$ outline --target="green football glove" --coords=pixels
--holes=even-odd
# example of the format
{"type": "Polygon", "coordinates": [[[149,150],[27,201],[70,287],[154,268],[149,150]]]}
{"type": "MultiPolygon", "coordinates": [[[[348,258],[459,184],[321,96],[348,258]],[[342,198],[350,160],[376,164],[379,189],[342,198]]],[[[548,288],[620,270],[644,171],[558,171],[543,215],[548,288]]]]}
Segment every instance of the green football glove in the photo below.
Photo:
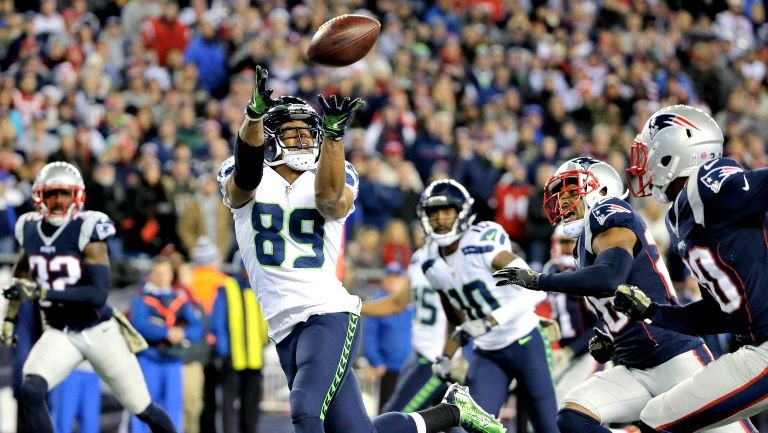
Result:
{"type": "Polygon", "coordinates": [[[354,115],[354,112],[360,110],[366,103],[360,98],[352,99],[348,97],[344,99],[340,104],[338,101],[336,95],[332,95],[327,99],[322,95],[318,95],[318,99],[320,104],[323,109],[323,128],[326,135],[332,140],[336,141],[342,138],[354,115]]]}
{"type": "Polygon", "coordinates": [[[7,299],[24,301],[44,299],[46,298],[46,290],[35,282],[24,278],[13,278],[8,286],[3,291],[3,296],[7,299]]]}
{"type": "Polygon", "coordinates": [[[641,291],[638,287],[630,285],[623,284],[618,286],[613,303],[614,310],[624,314],[633,320],[638,321],[643,320],[653,315],[656,309],[656,307],[647,295],[641,291]]]}
{"type": "Polygon", "coordinates": [[[256,79],[256,85],[253,91],[252,96],[245,110],[245,115],[248,120],[253,121],[259,120],[272,107],[277,105],[277,101],[271,98],[271,96],[273,89],[267,87],[268,71],[260,66],[257,66],[255,71],[256,79]]]}

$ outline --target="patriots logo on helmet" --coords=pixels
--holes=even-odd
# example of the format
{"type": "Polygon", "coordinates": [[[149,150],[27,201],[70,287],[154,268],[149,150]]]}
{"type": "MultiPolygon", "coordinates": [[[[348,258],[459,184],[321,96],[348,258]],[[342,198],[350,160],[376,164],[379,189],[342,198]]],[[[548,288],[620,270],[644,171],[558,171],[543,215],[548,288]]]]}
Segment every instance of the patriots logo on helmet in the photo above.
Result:
{"type": "Polygon", "coordinates": [[[700,178],[702,182],[715,193],[719,192],[724,181],[732,175],[743,172],[742,168],[731,166],[720,166],[722,167],[717,167],[709,171],[700,178]]]}
{"type": "Polygon", "coordinates": [[[571,160],[571,162],[580,165],[583,169],[587,169],[591,166],[597,163],[599,163],[599,161],[595,159],[590,157],[586,157],[582,156],[571,160]]]}
{"type": "Polygon", "coordinates": [[[651,140],[655,137],[658,132],[665,128],[673,126],[681,126],[687,128],[692,128],[698,131],[700,129],[682,115],[671,114],[661,114],[654,117],[650,122],[649,129],[651,140]]]}
{"type": "Polygon", "coordinates": [[[604,225],[605,221],[612,215],[618,213],[631,213],[630,210],[617,204],[613,203],[609,203],[607,204],[599,205],[592,210],[592,212],[595,217],[600,225],[604,225]]]}

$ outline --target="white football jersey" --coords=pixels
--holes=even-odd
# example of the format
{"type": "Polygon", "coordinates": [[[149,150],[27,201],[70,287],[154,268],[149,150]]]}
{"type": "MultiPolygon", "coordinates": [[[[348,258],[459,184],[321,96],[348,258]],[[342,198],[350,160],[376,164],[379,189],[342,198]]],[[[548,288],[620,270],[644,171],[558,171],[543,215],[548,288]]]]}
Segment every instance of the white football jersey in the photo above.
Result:
{"type": "Polygon", "coordinates": [[[502,251],[511,251],[511,243],[503,228],[498,223],[485,221],[471,226],[461,238],[457,251],[447,257],[442,257],[436,249],[424,266],[425,274],[433,287],[445,292],[454,306],[463,310],[467,315],[468,320],[482,318],[504,305],[512,303],[522,312],[512,319],[495,327],[488,333],[473,340],[475,347],[484,350],[495,350],[503,348],[531,332],[538,324],[539,318],[534,311],[534,307],[546,298],[546,293],[528,290],[514,285],[496,286],[496,280],[491,276],[494,271],[492,260],[502,251]]]}
{"type": "MultiPolygon", "coordinates": [[[[304,171],[291,185],[271,167],[265,165],[262,179],[255,192],[255,197],[240,208],[231,208],[224,183],[234,170],[234,157],[223,162],[217,177],[224,195],[224,202],[231,210],[235,223],[236,238],[250,280],[269,326],[269,337],[277,343],[289,334],[295,325],[305,321],[312,315],[327,313],[344,312],[359,314],[361,299],[348,293],[336,276],[337,259],[340,255],[345,217],[330,221],[323,219],[315,205],[315,170],[304,171]]],[[[357,196],[359,178],[352,165],[346,161],[346,186],[357,196]]]]}
{"type": "Polygon", "coordinates": [[[422,270],[422,265],[429,257],[428,249],[433,249],[436,254],[437,244],[430,243],[415,251],[411,259],[407,272],[409,278],[414,305],[414,312],[412,328],[412,346],[416,352],[432,361],[442,354],[446,335],[446,325],[447,319],[444,313],[441,301],[438,293],[429,283],[422,270]]]}

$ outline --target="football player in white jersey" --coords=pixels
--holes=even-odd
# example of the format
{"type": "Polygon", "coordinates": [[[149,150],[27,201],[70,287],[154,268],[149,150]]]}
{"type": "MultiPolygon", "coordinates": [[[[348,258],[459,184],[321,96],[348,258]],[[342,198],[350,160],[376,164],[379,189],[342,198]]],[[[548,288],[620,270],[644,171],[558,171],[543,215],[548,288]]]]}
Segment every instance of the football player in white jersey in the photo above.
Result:
{"type": "MultiPolygon", "coordinates": [[[[501,226],[493,222],[483,222],[473,225],[472,200],[465,188],[456,181],[448,179],[433,182],[425,189],[417,210],[423,227],[429,238],[438,245],[422,267],[431,286],[439,290],[450,320],[456,317],[448,312],[455,309],[463,311],[468,319],[459,329],[473,338],[474,349],[467,376],[466,383],[481,406],[486,410],[497,415],[507,398],[509,386],[514,378],[530,405],[531,422],[538,433],[558,433],[556,422],[557,405],[548,363],[549,342],[542,336],[538,323],[540,319],[533,308],[546,298],[546,294],[517,287],[497,287],[491,273],[510,264],[528,267],[524,260],[512,253],[510,240],[501,226]]],[[[434,365],[434,371],[440,377],[447,377],[450,372],[450,360],[458,346],[455,339],[449,339],[442,354],[434,365]]]]}
{"type": "Polygon", "coordinates": [[[418,413],[388,413],[371,420],[367,417],[357,380],[350,370],[358,349],[359,298],[348,293],[336,276],[336,260],[339,255],[344,221],[352,211],[358,185],[358,176],[351,164],[345,162],[342,137],[353,115],[364,103],[359,99],[318,98],[323,110],[322,118],[307,102],[292,96],[273,98],[267,84],[268,72],[260,67],[256,71],[256,85],[235,145],[235,155],[223,163],[218,176],[226,205],[232,210],[238,244],[253,288],[256,292],[289,385],[292,422],[296,433],[349,432],[386,432],[431,433],[459,425],[472,432],[500,433],[504,429],[494,417],[482,411],[463,388],[455,384],[450,387],[442,404],[418,413]]]}
{"type": "Polygon", "coordinates": [[[413,301],[414,311],[412,325],[412,341],[413,353],[404,366],[398,378],[394,393],[382,408],[382,413],[394,410],[401,410],[407,412],[426,408],[434,402],[436,396],[442,395],[446,388],[444,382],[433,376],[431,366],[442,353],[446,330],[446,319],[438,293],[429,284],[422,271],[422,265],[429,257],[428,249],[438,247],[433,243],[429,243],[416,250],[412,256],[407,272],[407,278],[403,278],[402,285],[393,295],[362,303],[361,314],[374,317],[382,317],[400,313],[413,301]]]}

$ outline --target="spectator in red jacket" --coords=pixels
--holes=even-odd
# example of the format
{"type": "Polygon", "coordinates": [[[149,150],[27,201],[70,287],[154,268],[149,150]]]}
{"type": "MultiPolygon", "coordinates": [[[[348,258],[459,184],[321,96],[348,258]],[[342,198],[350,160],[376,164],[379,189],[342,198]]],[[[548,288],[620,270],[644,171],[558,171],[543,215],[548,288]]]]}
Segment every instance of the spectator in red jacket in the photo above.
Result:
{"type": "Polygon", "coordinates": [[[160,17],[154,18],[145,23],[142,29],[142,40],[144,47],[151,51],[155,52],[158,66],[166,66],[169,52],[173,50],[184,51],[189,41],[189,30],[186,25],[180,22],[177,18],[179,9],[177,4],[172,0],[166,0],[163,8],[163,12],[160,17]]]}

